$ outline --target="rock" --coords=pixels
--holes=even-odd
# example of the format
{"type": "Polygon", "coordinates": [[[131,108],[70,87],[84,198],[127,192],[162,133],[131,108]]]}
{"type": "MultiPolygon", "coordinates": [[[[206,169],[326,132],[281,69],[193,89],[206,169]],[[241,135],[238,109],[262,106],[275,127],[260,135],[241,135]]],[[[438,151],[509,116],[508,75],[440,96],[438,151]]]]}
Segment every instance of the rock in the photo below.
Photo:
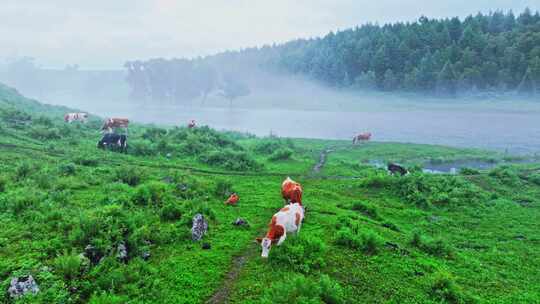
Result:
{"type": "Polygon", "coordinates": [[[172,156],[172,154],[171,153],[167,153],[166,156],[166,158],[171,158],[172,156]]]}
{"type": "Polygon", "coordinates": [[[522,235],[523,234],[519,234],[514,237],[516,240],[526,240],[526,236],[522,235]]]}
{"type": "Polygon", "coordinates": [[[116,256],[119,260],[123,262],[127,262],[128,259],[128,255],[127,248],[124,243],[125,242],[121,242],[117,247],[117,256],[116,256]]]}
{"type": "Polygon", "coordinates": [[[207,250],[211,249],[211,245],[208,243],[203,243],[202,245],[202,249],[207,250]]]}
{"type": "Polygon", "coordinates": [[[84,256],[89,259],[92,264],[93,265],[94,265],[98,264],[101,259],[101,256],[98,250],[92,245],[87,245],[84,250],[84,256]]]}
{"type": "Polygon", "coordinates": [[[241,218],[237,218],[233,223],[233,225],[237,226],[241,226],[248,225],[247,221],[241,218]]]}
{"type": "Polygon", "coordinates": [[[193,218],[193,222],[191,231],[192,233],[192,239],[193,241],[197,241],[201,240],[206,233],[208,229],[208,222],[205,220],[203,215],[199,213],[200,214],[196,214],[193,218]]]}
{"type": "Polygon", "coordinates": [[[178,184],[177,187],[177,189],[183,192],[187,191],[188,189],[188,185],[184,183],[180,184],[178,184]]]}
{"type": "Polygon", "coordinates": [[[438,216],[433,215],[429,216],[427,220],[430,222],[438,222],[440,221],[440,217],[438,216]]]}
{"type": "Polygon", "coordinates": [[[151,253],[148,251],[144,251],[146,252],[143,252],[141,256],[143,260],[147,261],[151,256],[151,253]]]}
{"type": "Polygon", "coordinates": [[[32,276],[32,275],[25,276],[16,278],[12,278],[8,292],[11,298],[18,298],[25,295],[30,293],[35,295],[40,291],[38,285],[32,276]]]}
{"type": "Polygon", "coordinates": [[[174,182],[174,179],[173,178],[169,176],[166,176],[162,178],[162,180],[165,184],[166,183],[170,184],[174,182]]]}

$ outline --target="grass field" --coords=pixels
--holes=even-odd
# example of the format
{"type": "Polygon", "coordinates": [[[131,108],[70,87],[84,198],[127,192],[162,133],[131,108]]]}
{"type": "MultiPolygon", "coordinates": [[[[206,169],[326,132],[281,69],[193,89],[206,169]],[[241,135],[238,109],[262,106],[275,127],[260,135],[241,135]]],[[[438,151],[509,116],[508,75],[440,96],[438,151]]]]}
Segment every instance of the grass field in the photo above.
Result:
{"type": "Polygon", "coordinates": [[[96,149],[99,121],[67,125],[61,121],[62,108],[37,105],[2,87],[0,106],[0,271],[0,302],[37,303],[245,303],[539,303],[540,259],[540,163],[496,167],[488,171],[464,170],[459,175],[428,175],[417,170],[423,162],[474,159],[501,160],[503,155],[484,151],[434,146],[376,142],[352,147],[349,142],[299,139],[257,138],[243,134],[217,132],[206,127],[165,129],[139,125],[130,126],[129,153],[123,154],[96,149]],[[282,247],[273,248],[268,260],[260,258],[260,249],[253,239],[264,234],[270,218],[283,204],[280,194],[280,182],[289,175],[303,185],[306,217],[300,236],[289,236],[282,247]],[[7,292],[12,277],[32,274],[41,289],[37,295],[11,300],[7,292]],[[396,178],[366,163],[370,160],[401,162],[412,169],[412,174],[396,178]],[[190,232],[192,217],[201,212],[209,221],[209,232],[201,242],[192,242],[190,232]],[[223,203],[232,190],[240,195],[239,205],[231,208],[223,203]],[[331,150],[320,172],[312,172],[321,152],[331,150]],[[128,248],[128,261],[122,261],[116,257],[120,242],[128,248]],[[82,254],[88,245],[94,246],[95,262],[82,254]],[[238,217],[248,220],[248,227],[236,227],[232,223],[238,217]],[[210,249],[203,249],[202,243],[210,244],[210,249]]]}

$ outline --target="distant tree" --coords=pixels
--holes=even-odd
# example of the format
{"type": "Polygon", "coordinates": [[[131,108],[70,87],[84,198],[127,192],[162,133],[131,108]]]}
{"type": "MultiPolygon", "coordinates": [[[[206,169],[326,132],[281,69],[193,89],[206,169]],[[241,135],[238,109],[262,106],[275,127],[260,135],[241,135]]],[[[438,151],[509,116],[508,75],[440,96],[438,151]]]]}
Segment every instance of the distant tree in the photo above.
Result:
{"type": "Polygon", "coordinates": [[[437,93],[444,96],[455,96],[456,92],[456,85],[457,79],[450,62],[447,62],[439,73],[437,77],[437,93]]]}
{"type": "Polygon", "coordinates": [[[250,94],[249,87],[245,84],[237,80],[228,77],[222,84],[220,88],[221,92],[220,95],[229,101],[231,108],[232,106],[233,100],[237,99],[237,98],[246,96],[250,94]]]}

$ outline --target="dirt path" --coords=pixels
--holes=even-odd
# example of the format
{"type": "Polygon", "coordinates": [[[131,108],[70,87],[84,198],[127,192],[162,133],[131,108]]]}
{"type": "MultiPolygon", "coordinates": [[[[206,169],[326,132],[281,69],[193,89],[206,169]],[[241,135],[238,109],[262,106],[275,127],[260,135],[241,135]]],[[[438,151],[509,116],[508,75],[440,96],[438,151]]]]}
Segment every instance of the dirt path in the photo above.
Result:
{"type": "Polygon", "coordinates": [[[319,162],[314,166],[311,173],[314,174],[315,174],[319,173],[326,163],[327,158],[328,154],[334,151],[334,150],[329,148],[325,148],[320,154],[319,162]]]}
{"type": "Polygon", "coordinates": [[[215,291],[213,295],[206,303],[208,304],[212,304],[227,303],[229,297],[240,274],[242,270],[244,265],[252,258],[256,256],[257,252],[257,247],[253,245],[249,245],[248,247],[241,255],[234,257],[230,269],[224,279],[223,283],[220,288],[215,291]]]}

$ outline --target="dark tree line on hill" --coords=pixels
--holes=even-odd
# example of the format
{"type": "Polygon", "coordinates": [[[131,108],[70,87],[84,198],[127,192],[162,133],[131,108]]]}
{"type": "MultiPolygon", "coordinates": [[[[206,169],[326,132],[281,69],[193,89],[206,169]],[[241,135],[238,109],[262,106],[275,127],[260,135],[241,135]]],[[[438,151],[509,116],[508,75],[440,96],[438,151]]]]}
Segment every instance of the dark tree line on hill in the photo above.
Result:
{"type": "Polygon", "coordinates": [[[322,39],[300,40],[282,45],[278,64],[290,72],[305,74],[331,85],[341,87],[373,88],[386,91],[404,90],[453,94],[457,91],[478,90],[518,90],[531,93],[540,89],[540,13],[533,13],[528,9],[517,17],[511,12],[505,13],[498,11],[486,15],[480,14],[467,17],[463,21],[458,18],[436,20],[423,17],[412,23],[398,23],[381,26],[369,24],[357,28],[329,34],[322,39]]]}
{"type": "Polygon", "coordinates": [[[334,87],[388,91],[407,91],[448,96],[478,91],[499,92],[518,92],[530,94],[540,93],[540,14],[527,9],[517,17],[511,12],[496,11],[486,15],[480,13],[461,20],[457,17],[449,19],[429,19],[423,16],[417,22],[387,24],[383,26],[368,24],[356,28],[329,34],[322,38],[292,41],[284,44],[245,49],[192,60],[182,59],[138,61],[126,63],[132,99],[170,100],[178,101],[200,97],[204,100],[209,93],[215,91],[230,100],[250,93],[248,83],[254,85],[254,80],[248,77],[256,69],[302,75],[334,87]]]}

